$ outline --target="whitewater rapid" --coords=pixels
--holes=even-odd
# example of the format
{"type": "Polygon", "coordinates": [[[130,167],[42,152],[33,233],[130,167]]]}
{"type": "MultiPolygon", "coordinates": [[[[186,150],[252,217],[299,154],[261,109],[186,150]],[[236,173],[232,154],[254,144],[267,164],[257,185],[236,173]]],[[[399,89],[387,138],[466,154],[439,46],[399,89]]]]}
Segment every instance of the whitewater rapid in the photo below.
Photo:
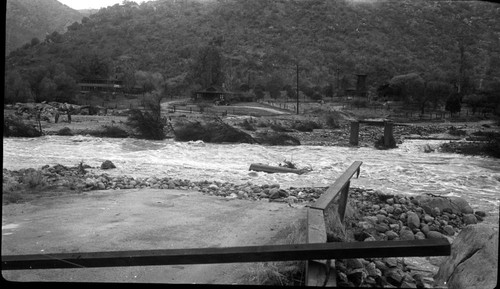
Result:
{"type": "MultiPolygon", "coordinates": [[[[461,196],[468,200],[473,208],[484,210],[498,214],[500,187],[500,162],[493,158],[444,153],[424,153],[423,146],[428,144],[435,148],[444,141],[407,140],[396,149],[388,150],[379,150],[363,147],[305,146],[266,146],[250,144],[212,144],[200,142],[178,142],[171,140],[153,141],[128,138],[124,139],[102,138],[83,136],[46,136],[38,138],[3,138],[3,169],[39,168],[45,165],[60,164],[73,167],[81,162],[97,168],[105,160],[111,160],[118,168],[104,172],[113,175],[127,175],[137,177],[168,177],[198,181],[206,180],[236,183],[277,184],[284,188],[293,187],[326,187],[333,183],[337,177],[355,161],[362,161],[360,178],[352,180],[351,186],[378,189],[389,193],[410,194],[428,193],[461,196]],[[262,163],[272,165],[277,165],[285,160],[291,161],[300,167],[309,167],[314,170],[304,175],[288,174],[269,174],[261,172],[249,172],[250,163],[262,163]]],[[[105,173],[98,168],[94,172],[105,173]]]]}

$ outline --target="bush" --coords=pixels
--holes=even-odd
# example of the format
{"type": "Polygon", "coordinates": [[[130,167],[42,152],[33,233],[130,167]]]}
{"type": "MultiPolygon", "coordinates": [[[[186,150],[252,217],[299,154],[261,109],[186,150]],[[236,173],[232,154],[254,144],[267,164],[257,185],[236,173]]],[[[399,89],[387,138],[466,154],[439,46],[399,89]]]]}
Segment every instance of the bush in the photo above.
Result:
{"type": "Polygon", "coordinates": [[[293,124],[292,128],[299,131],[304,132],[311,132],[315,129],[319,129],[323,127],[322,126],[314,121],[313,121],[310,120],[302,122],[298,121],[293,124]]]}
{"type": "Polygon", "coordinates": [[[67,127],[63,127],[65,128],[60,129],[57,134],[57,135],[64,136],[71,136],[74,134],[71,131],[71,129],[67,127]]]}
{"type": "Polygon", "coordinates": [[[4,120],[4,131],[3,133],[4,137],[39,137],[42,135],[40,131],[30,124],[23,122],[20,118],[14,117],[5,117],[4,120]]]}
{"type": "Polygon", "coordinates": [[[357,108],[366,108],[368,105],[368,101],[366,100],[359,99],[355,99],[352,101],[352,105],[357,108]]]}
{"type": "Polygon", "coordinates": [[[25,184],[28,188],[33,189],[43,189],[46,185],[46,183],[42,173],[40,171],[32,170],[28,170],[21,178],[21,183],[25,184]]]}
{"type": "Polygon", "coordinates": [[[280,133],[275,133],[269,132],[271,133],[260,133],[256,138],[258,142],[262,144],[275,145],[300,145],[300,141],[296,138],[286,134],[280,133]]]}
{"type": "Polygon", "coordinates": [[[250,135],[231,126],[220,121],[213,121],[203,124],[199,122],[188,122],[177,125],[174,129],[174,133],[176,141],[195,141],[200,140],[211,143],[254,143],[255,141],[250,135]]]}
{"type": "Polygon", "coordinates": [[[255,127],[247,120],[249,119],[245,119],[241,124],[241,127],[246,130],[253,131],[255,131],[255,127]]]}
{"type": "Polygon", "coordinates": [[[128,125],[137,131],[139,137],[141,138],[153,140],[162,140],[166,138],[166,135],[164,131],[165,122],[157,116],[150,112],[143,112],[137,109],[132,109],[127,120],[127,125],[128,125]]]}
{"type": "Polygon", "coordinates": [[[464,130],[457,129],[456,127],[452,126],[451,126],[448,131],[449,134],[455,136],[461,136],[466,135],[466,131],[464,130]]]}
{"type": "Polygon", "coordinates": [[[335,129],[340,128],[340,123],[339,125],[337,113],[330,113],[326,115],[325,120],[327,127],[332,128],[330,129],[335,129]]]}
{"type": "Polygon", "coordinates": [[[90,133],[90,135],[98,137],[121,138],[125,138],[129,137],[129,136],[128,132],[121,128],[116,126],[103,126],[103,130],[101,131],[94,132],[90,133]]]}
{"type": "Polygon", "coordinates": [[[259,121],[256,125],[256,126],[261,128],[268,127],[269,124],[267,122],[263,121],[259,121]]]}
{"type": "Polygon", "coordinates": [[[273,131],[280,132],[293,132],[293,130],[285,127],[282,125],[278,123],[273,123],[275,124],[271,124],[270,127],[273,131]]]}

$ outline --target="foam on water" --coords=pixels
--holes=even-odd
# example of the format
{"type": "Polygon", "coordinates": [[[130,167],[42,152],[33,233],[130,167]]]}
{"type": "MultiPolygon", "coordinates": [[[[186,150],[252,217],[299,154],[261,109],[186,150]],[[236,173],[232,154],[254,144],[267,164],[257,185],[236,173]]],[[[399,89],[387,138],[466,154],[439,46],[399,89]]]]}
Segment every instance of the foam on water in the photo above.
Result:
{"type": "Polygon", "coordinates": [[[157,141],[84,137],[45,136],[40,138],[4,138],[4,169],[38,168],[47,164],[51,165],[60,164],[74,167],[81,161],[93,167],[99,167],[104,160],[111,160],[118,168],[105,172],[114,175],[128,175],[136,177],[169,177],[194,180],[213,180],[240,183],[251,182],[257,184],[279,183],[282,187],[329,186],[355,160],[363,161],[360,178],[352,180],[352,185],[401,194],[419,194],[429,192],[436,194],[456,195],[466,198],[474,208],[497,212],[499,204],[500,180],[500,163],[497,159],[446,153],[425,153],[423,148],[427,144],[435,148],[444,141],[431,141],[407,140],[396,149],[390,150],[378,150],[371,148],[327,147],[323,146],[267,146],[244,144],[212,144],[200,142],[176,142],[171,140],[157,141]],[[285,159],[290,160],[302,167],[309,166],[314,170],[304,175],[288,174],[269,174],[261,172],[249,174],[250,163],[262,163],[272,165],[282,163],[285,159]]]}

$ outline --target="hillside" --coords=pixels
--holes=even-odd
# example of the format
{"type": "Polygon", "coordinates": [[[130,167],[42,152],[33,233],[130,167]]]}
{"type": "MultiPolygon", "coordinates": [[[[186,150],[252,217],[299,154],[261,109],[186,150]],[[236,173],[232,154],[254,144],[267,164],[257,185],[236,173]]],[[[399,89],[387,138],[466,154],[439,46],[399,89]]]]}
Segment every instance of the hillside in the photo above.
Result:
{"type": "Polygon", "coordinates": [[[74,10],[63,4],[55,0],[8,0],[6,7],[6,51],[7,55],[11,51],[29,42],[35,37],[42,41],[44,40],[46,35],[56,31],[60,33],[64,33],[67,26],[76,21],[81,21],[82,16],[78,11],[74,10]]]}
{"type": "Polygon", "coordinates": [[[81,24],[71,26],[66,33],[54,41],[15,51],[7,59],[7,70],[26,70],[58,63],[76,80],[91,76],[126,78],[130,71],[143,71],[160,72],[169,82],[170,87],[188,91],[194,84],[192,68],[202,48],[210,43],[223,53],[224,84],[229,87],[265,85],[271,77],[279,79],[283,85],[295,85],[295,63],[299,63],[301,87],[322,87],[336,83],[341,78],[353,82],[347,77],[357,73],[368,74],[367,85],[372,90],[395,75],[416,72],[428,79],[456,83],[461,70],[476,87],[483,88],[500,80],[500,5],[492,3],[473,1],[389,1],[265,0],[181,1],[166,0],[141,3],[128,2],[103,9],[83,20],[81,24]]]}

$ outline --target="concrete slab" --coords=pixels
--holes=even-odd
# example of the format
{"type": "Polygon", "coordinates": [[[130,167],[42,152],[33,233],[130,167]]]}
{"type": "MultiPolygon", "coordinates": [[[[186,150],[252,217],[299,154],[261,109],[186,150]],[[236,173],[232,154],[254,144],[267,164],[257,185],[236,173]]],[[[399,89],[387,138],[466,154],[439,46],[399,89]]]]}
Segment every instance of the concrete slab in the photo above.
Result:
{"type": "MultiPolygon", "coordinates": [[[[285,243],[280,238],[280,231],[301,218],[305,218],[305,210],[301,207],[291,207],[286,204],[265,201],[231,200],[221,197],[204,195],[200,192],[177,190],[133,189],[134,190],[94,191],[79,195],[39,199],[30,203],[3,205],[2,216],[2,255],[24,254],[161,249],[259,245],[285,243]]],[[[17,281],[116,282],[231,284],[238,284],[251,263],[200,265],[129,267],[2,271],[3,277],[8,280],[17,281]]]]}

